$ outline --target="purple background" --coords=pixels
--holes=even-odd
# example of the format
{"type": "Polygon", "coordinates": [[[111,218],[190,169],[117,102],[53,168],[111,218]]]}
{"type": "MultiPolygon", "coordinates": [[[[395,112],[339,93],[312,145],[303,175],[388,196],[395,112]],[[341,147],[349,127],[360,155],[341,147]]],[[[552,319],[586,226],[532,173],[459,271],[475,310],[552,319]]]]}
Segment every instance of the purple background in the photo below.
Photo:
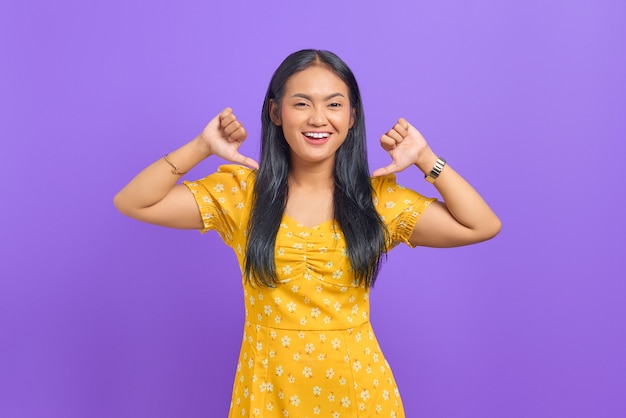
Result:
{"type": "MultiPolygon", "coordinates": [[[[262,98],[273,70],[288,53],[307,47],[335,50],[354,70],[364,96],[372,170],[387,163],[377,139],[402,115],[419,128],[434,148],[479,189],[504,222],[503,232],[493,241],[470,247],[444,250],[399,248],[391,254],[373,294],[373,323],[398,380],[408,417],[626,417],[626,301],[624,234],[624,130],[626,111],[626,3],[620,0],[502,2],[497,0],[271,2],[26,0],[0,3],[0,126],[1,148],[0,417],[223,417],[227,412],[242,330],[243,304],[235,257],[216,235],[166,229],[131,221],[115,211],[111,198],[139,169],[192,138],[223,107],[232,106],[251,134],[242,151],[257,156],[262,98]]],[[[416,169],[400,174],[400,182],[430,196],[435,193],[416,169]]],[[[214,170],[220,161],[208,160],[186,178],[200,177],[214,170]]]]}

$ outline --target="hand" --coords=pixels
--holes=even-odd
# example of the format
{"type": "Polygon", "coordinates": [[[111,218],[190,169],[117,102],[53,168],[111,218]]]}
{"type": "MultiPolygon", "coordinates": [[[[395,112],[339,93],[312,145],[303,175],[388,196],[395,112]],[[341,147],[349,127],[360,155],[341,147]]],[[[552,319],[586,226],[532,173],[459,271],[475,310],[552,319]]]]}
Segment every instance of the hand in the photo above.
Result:
{"type": "Polygon", "coordinates": [[[377,169],[371,174],[374,177],[399,172],[414,164],[420,167],[423,165],[428,167],[430,162],[425,160],[431,159],[434,155],[421,133],[404,118],[400,118],[393,128],[383,135],[380,140],[382,148],[388,152],[393,161],[388,166],[377,169]]]}
{"type": "Polygon", "coordinates": [[[238,121],[231,108],[226,108],[209,122],[202,132],[199,137],[203,144],[207,146],[210,154],[218,156],[228,161],[242,164],[257,170],[259,166],[256,161],[239,153],[238,149],[247,137],[247,133],[242,124],[238,121]]]}

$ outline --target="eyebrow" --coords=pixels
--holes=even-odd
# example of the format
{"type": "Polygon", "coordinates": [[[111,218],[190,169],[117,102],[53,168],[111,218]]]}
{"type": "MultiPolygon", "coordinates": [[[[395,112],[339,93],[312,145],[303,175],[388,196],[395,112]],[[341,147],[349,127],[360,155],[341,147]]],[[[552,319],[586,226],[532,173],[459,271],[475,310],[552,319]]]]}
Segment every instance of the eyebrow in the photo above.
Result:
{"type": "MultiPolygon", "coordinates": [[[[297,97],[305,99],[313,102],[313,98],[311,96],[301,93],[296,93],[290,97],[293,97],[291,98],[297,97]]],[[[325,101],[329,100],[335,97],[346,97],[341,93],[337,92],[329,95],[323,98],[324,102],[325,101]]]]}

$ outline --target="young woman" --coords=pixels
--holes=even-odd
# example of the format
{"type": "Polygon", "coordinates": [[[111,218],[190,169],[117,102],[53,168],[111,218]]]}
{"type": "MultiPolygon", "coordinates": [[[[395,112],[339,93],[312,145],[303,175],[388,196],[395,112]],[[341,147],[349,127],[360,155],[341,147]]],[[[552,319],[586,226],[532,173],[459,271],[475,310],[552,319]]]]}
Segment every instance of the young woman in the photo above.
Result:
{"type": "Polygon", "coordinates": [[[198,137],[145,168],[115,196],[115,204],[122,213],[142,221],[175,228],[216,230],[236,254],[242,270],[246,312],[244,335],[232,396],[230,416],[288,417],[310,417],[404,416],[401,399],[393,375],[378,345],[369,320],[369,291],[376,278],[382,256],[396,245],[447,247],[471,244],[490,239],[500,231],[500,221],[477,192],[440,157],[433,152],[421,134],[402,117],[381,139],[381,144],[391,157],[391,164],[368,174],[363,108],[356,80],[344,61],[328,51],[302,50],[288,56],[274,73],[263,104],[260,164],[237,151],[247,133],[230,108],[226,109],[210,121],[198,137]],[[443,196],[443,203],[397,185],[394,173],[415,165],[443,196]],[[177,184],[184,173],[209,156],[217,156],[236,164],[226,165],[202,180],[177,184]]]}

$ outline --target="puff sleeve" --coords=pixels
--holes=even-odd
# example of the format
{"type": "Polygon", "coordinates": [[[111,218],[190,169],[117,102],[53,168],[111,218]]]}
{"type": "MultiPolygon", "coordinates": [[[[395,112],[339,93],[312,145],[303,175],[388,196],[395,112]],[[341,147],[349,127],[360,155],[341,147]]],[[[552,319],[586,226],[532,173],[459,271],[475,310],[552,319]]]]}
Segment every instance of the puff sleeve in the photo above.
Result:
{"type": "Polygon", "coordinates": [[[376,209],[387,227],[390,237],[388,248],[391,249],[400,243],[404,243],[412,247],[409,240],[416,223],[424,211],[436,198],[428,198],[414,191],[397,184],[395,175],[389,175],[378,177],[372,179],[372,184],[374,195],[374,204],[376,209]]]}
{"type": "Polygon", "coordinates": [[[245,232],[249,215],[251,200],[251,192],[254,181],[254,172],[246,167],[235,165],[223,165],[218,168],[218,171],[200,180],[182,182],[188,187],[195,199],[201,215],[203,223],[202,234],[211,229],[218,232],[226,244],[232,246],[236,238],[245,232]]]}

